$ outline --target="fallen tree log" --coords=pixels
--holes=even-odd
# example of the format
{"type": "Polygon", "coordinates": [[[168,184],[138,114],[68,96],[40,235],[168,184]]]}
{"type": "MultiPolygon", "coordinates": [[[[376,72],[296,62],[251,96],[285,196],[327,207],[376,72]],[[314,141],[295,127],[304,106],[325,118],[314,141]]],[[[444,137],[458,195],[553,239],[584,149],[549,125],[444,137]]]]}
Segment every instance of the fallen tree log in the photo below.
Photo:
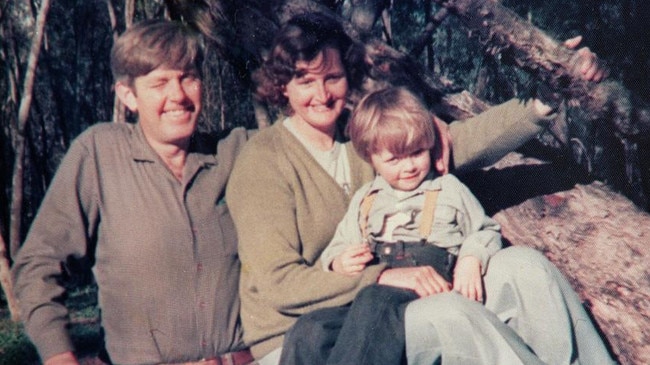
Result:
{"type": "Polygon", "coordinates": [[[511,244],[533,247],[544,253],[567,277],[592,315],[613,353],[621,364],[650,364],[650,244],[650,215],[642,211],[627,198],[598,181],[583,181],[582,172],[563,162],[545,162],[516,153],[512,153],[487,170],[472,173],[464,178],[486,208],[501,225],[504,239],[511,244]]]}

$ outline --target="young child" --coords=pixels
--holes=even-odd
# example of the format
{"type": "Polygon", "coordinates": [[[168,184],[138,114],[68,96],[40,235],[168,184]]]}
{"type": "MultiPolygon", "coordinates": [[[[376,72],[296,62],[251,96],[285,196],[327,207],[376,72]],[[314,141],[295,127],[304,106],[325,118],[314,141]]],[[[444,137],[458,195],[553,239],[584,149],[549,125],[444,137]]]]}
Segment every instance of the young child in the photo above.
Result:
{"type": "MultiPolygon", "coordinates": [[[[452,288],[472,300],[482,301],[483,295],[481,275],[485,273],[490,257],[502,247],[498,223],[486,216],[481,205],[465,185],[451,174],[441,175],[437,173],[436,130],[432,115],[416,96],[404,88],[391,88],[368,94],[355,109],[348,127],[349,136],[358,154],[372,165],[377,173],[376,178],[356,192],[331,242],[322,254],[321,258],[324,269],[349,275],[358,273],[374,260],[385,262],[390,266],[420,266],[421,246],[431,246],[445,253],[458,260],[455,268],[450,267],[454,260],[448,260],[440,267],[436,267],[438,274],[453,284],[452,288]]],[[[445,284],[437,291],[446,291],[445,284]]]]}
{"type": "Polygon", "coordinates": [[[287,363],[304,363],[351,364],[398,364],[403,361],[404,343],[403,313],[407,303],[419,297],[454,290],[471,300],[483,302],[482,276],[486,271],[489,260],[502,246],[499,225],[485,214],[480,204],[465,185],[452,175],[439,175],[443,167],[439,162],[438,133],[432,114],[414,94],[403,88],[389,88],[368,94],[358,103],[348,125],[349,136],[358,154],[373,166],[377,174],[375,179],[358,190],[352,198],[348,211],[340,223],[332,240],[321,256],[323,268],[346,275],[357,275],[368,265],[379,263],[388,267],[431,266],[436,279],[427,292],[420,292],[388,286],[372,285],[361,291],[348,309],[321,310],[302,316],[298,322],[311,329],[305,339],[285,338],[285,345],[298,346],[302,349],[283,348],[283,356],[287,363]],[[311,347],[320,350],[318,357],[308,353],[311,347]]]}

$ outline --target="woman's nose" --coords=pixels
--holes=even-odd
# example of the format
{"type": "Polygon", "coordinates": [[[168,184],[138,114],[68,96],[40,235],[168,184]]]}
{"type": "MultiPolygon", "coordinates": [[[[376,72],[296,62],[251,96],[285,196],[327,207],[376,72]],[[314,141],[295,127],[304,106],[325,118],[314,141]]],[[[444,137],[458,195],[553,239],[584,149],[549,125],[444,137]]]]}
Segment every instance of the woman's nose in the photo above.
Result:
{"type": "Polygon", "coordinates": [[[317,83],[316,97],[317,95],[318,100],[327,100],[329,97],[329,92],[327,84],[323,81],[321,81],[317,83]]]}

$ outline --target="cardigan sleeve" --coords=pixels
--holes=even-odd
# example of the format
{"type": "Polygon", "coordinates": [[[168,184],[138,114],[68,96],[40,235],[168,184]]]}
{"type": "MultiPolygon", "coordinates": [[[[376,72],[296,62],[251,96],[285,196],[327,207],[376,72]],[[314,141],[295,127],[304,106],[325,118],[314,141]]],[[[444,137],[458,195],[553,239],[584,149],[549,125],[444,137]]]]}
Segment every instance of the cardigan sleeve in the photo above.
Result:
{"type": "Polygon", "coordinates": [[[508,153],[513,151],[538,134],[546,128],[555,116],[555,113],[544,117],[537,116],[532,102],[525,102],[519,99],[513,99],[502,104],[495,106],[476,116],[463,121],[454,121],[449,125],[450,133],[452,137],[452,150],[453,168],[458,172],[484,167],[497,161],[508,153]]]}

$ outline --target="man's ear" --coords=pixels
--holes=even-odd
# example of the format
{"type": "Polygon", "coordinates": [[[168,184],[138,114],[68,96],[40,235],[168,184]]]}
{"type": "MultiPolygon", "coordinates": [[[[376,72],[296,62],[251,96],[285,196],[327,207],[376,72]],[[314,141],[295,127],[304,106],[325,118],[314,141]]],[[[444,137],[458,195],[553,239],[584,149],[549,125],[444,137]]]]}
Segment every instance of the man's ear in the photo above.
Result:
{"type": "Polygon", "coordinates": [[[135,93],[133,89],[122,82],[118,81],[115,85],[115,91],[117,96],[120,100],[129,110],[133,112],[137,112],[137,103],[135,93]]]}

